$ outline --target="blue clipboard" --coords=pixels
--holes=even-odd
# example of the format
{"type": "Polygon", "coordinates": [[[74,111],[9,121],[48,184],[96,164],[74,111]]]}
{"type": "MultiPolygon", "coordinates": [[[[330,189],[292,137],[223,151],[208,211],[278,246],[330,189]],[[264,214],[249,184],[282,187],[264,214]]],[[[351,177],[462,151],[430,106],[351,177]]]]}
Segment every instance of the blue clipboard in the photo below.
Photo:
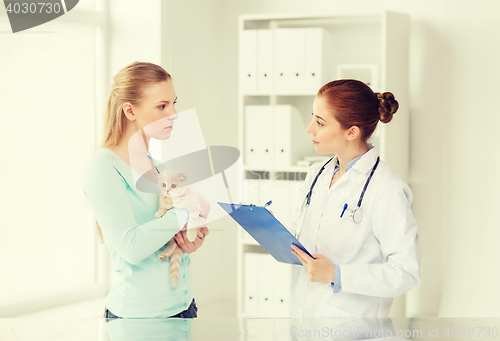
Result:
{"type": "Polygon", "coordinates": [[[314,258],[296,238],[264,207],[258,206],[217,202],[221,207],[241,226],[265,249],[279,262],[302,265],[296,256],[292,252],[291,244],[295,244],[310,256],[314,258]]]}

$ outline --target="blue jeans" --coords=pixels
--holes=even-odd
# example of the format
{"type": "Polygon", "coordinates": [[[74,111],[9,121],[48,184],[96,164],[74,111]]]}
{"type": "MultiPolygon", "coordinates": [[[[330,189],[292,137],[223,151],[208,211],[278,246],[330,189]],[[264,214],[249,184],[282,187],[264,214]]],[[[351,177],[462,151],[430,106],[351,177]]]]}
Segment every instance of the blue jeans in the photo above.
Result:
{"type": "MultiPolygon", "coordinates": [[[[190,306],[185,310],[175,315],[168,317],[171,318],[196,318],[198,309],[195,302],[195,301],[194,297],[192,302],[190,306]]],[[[111,313],[105,306],[104,317],[108,319],[111,318],[123,318],[111,313]]]]}

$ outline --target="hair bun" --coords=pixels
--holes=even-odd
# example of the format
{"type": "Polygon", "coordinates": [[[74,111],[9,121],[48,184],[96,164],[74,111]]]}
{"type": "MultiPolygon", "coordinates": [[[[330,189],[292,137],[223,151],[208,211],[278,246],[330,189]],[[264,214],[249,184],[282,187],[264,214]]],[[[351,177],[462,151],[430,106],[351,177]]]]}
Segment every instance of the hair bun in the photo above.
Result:
{"type": "Polygon", "coordinates": [[[388,123],[391,121],[394,114],[399,109],[399,104],[392,93],[388,92],[380,93],[376,93],[379,103],[379,107],[380,121],[383,123],[388,123]]]}

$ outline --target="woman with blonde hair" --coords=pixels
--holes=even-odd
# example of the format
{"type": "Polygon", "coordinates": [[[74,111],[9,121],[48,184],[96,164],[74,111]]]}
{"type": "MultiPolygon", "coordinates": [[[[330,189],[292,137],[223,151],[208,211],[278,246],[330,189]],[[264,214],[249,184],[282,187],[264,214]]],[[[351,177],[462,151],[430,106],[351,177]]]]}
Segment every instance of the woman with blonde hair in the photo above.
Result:
{"type": "MultiPolygon", "coordinates": [[[[160,194],[143,192],[136,187],[133,171],[147,178],[153,172],[146,172],[156,166],[148,150],[150,138],[164,140],[170,137],[177,114],[174,106],[177,99],[170,74],[158,65],[144,62],[133,62],[122,69],[115,75],[105,110],[103,138],[100,147],[89,160],[83,180],[84,191],[96,221],[99,241],[108,243],[111,259],[117,269],[107,297],[104,318],[123,318],[173,317],[190,318],[197,317],[197,309],[192,290],[189,254],[201,246],[209,229],[202,227],[203,237],[199,237],[193,242],[188,241],[185,230],[180,231],[184,226],[180,222],[187,222],[188,216],[186,209],[170,209],[161,218],[155,218],[160,194]],[[173,236],[183,252],[177,286],[171,287],[169,261],[157,259],[162,248],[173,236]]],[[[206,218],[210,209],[208,201],[201,199],[200,203],[206,218]]],[[[149,179],[155,184],[155,179],[149,179]]]]}

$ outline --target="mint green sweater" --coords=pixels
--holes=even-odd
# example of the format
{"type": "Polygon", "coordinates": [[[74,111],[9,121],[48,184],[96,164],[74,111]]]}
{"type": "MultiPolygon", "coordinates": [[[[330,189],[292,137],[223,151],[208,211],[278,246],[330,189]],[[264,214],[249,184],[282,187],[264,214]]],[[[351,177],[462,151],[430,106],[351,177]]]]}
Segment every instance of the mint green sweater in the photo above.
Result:
{"type": "Polygon", "coordinates": [[[106,306],[112,313],[121,317],[135,318],[168,317],[187,309],[193,298],[189,254],[183,254],[178,283],[175,288],[171,287],[169,274],[170,270],[169,264],[170,258],[159,260],[158,255],[166,243],[188,222],[188,211],[184,209],[170,209],[161,217],[157,219],[153,216],[158,208],[159,193],[143,193],[136,188],[132,172],[136,172],[123,160],[108,148],[100,148],[89,158],[83,180],[83,188],[93,214],[100,226],[114,266],[113,277],[106,300],[106,306]]]}

